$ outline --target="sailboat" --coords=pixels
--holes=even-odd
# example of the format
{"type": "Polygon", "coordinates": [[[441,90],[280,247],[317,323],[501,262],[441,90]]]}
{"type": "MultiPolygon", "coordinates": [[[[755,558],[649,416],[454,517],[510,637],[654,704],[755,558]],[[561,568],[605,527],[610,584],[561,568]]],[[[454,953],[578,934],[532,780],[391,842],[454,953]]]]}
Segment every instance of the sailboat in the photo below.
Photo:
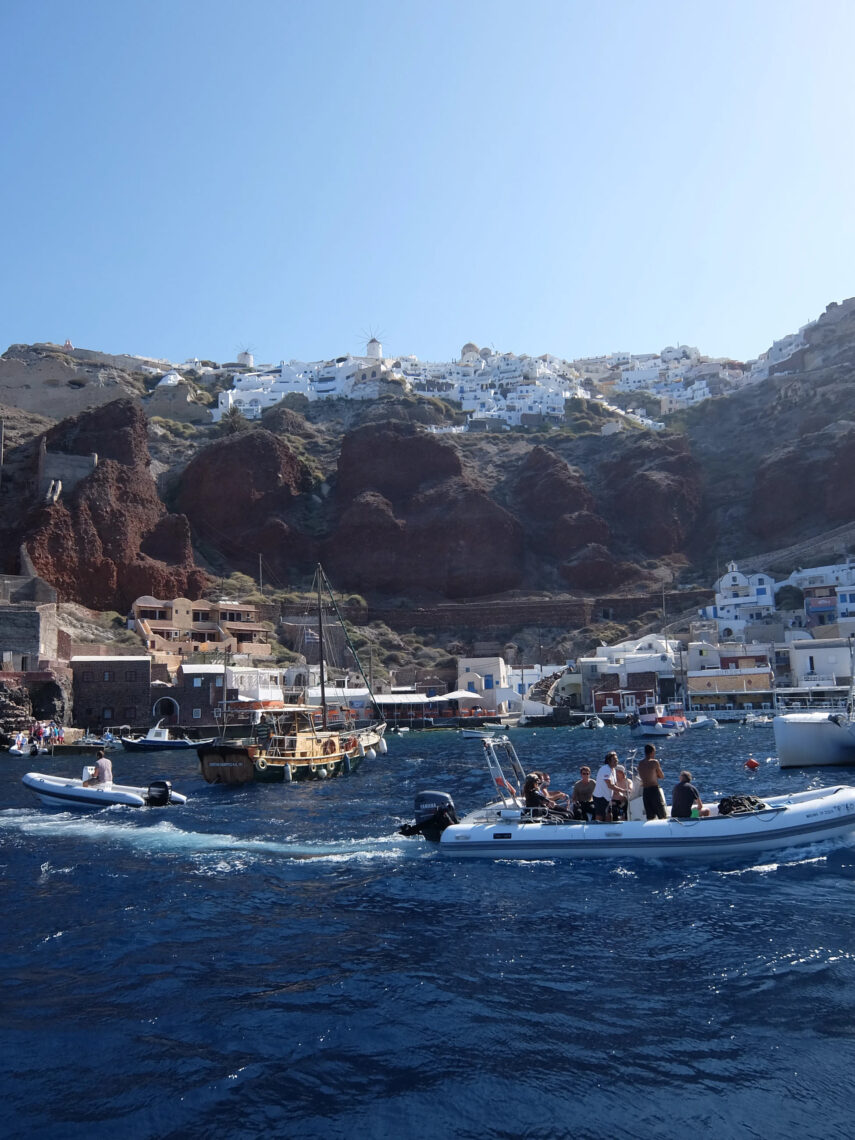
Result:
{"type": "MultiPolygon", "coordinates": [[[[197,747],[203,778],[210,783],[241,784],[252,782],[291,782],[296,780],[325,779],[348,774],[357,768],[364,757],[387,752],[385,738],[386,723],[379,719],[358,725],[354,712],[343,703],[334,706],[327,698],[328,688],[324,599],[328,598],[366,687],[372,709],[376,708],[371,688],[349,636],[323,568],[318,564],[313,585],[317,608],[317,641],[320,670],[320,701],[314,704],[298,702],[259,709],[249,740],[227,740],[224,731],[220,739],[197,747]]],[[[228,705],[224,690],[223,723],[227,721],[228,705]]]]}

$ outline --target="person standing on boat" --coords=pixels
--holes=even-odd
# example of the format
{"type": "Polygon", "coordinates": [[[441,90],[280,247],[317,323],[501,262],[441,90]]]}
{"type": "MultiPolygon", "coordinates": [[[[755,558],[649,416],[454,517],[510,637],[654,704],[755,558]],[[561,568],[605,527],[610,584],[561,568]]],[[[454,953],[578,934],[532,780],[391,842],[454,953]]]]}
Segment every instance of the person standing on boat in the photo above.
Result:
{"type": "Polygon", "coordinates": [[[631,790],[624,765],[618,764],[615,770],[614,780],[617,790],[613,793],[611,803],[612,820],[627,819],[628,805],[631,790]]]}
{"type": "Polygon", "coordinates": [[[643,803],[647,820],[668,818],[663,794],[658,781],[664,778],[664,773],[656,756],[655,744],[647,744],[644,748],[645,758],[639,762],[638,772],[642,785],[643,803]]]}
{"type": "Polygon", "coordinates": [[[698,815],[704,817],[709,816],[709,809],[704,808],[698,789],[693,785],[691,772],[685,770],[680,772],[680,782],[673,787],[672,795],[671,818],[686,819],[692,818],[694,809],[697,809],[698,815]]]}
{"type": "Polygon", "coordinates": [[[573,813],[576,818],[587,822],[594,819],[594,810],[593,797],[596,786],[596,782],[591,778],[591,768],[583,765],[580,769],[580,779],[573,785],[573,813]]]}
{"type": "Polygon", "coordinates": [[[593,798],[595,817],[596,821],[605,822],[611,818],[611,812],[610,805],[613,794],[619,790],[615,778],[615,771],[618,761],[617,752],[611,751],[605,755],[604,762],[599,769],[597,774],[593,798]]]}
{"type": "Polygon", "coordinates": [[[113,778],[111,761],[103,750],[99,750],[96,757],[95,768],[95,774],[90,779],[83,781],[82,786],[103,786],[112,784],[113,778]]]}

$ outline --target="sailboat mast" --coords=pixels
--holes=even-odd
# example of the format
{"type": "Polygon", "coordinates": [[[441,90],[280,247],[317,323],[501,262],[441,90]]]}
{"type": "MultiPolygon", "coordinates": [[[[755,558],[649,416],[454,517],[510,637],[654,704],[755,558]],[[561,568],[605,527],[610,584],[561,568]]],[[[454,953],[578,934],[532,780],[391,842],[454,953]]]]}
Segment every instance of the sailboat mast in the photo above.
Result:
{"type": "Polygon", "coordinates": [[[320,678],[320,687],[323,723],[323,728],[327,729],[327,707],[325,691],[324,635],[323,622],[322,587],[323,573],[320,564],[318,564],[316,577],[317,585],[318,631],[320,678]]]}

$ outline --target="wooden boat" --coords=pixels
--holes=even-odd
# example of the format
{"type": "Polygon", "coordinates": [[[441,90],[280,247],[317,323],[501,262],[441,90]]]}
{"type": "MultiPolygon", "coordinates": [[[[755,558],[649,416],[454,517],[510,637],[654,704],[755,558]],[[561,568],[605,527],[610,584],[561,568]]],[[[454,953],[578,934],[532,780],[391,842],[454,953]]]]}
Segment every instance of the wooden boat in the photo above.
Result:
{"type": "Polygon", "coordinates": [[[22,778],[22,783],[33,792],[45,806],[67,809],[84,808],[88,809],[114,806],[157,807],[187,803],[185,796],[173,790],[170,782],[165,780],[153,781],[147,788],[127,786],[112,783],[85,787],[82,780],[34,772],[28,772],[22,778]]]}
{"type": "Polygon", "coordinates": [[[189,749],[212,743],[217,739],[213,737],[201,740],[195,740],[184,735],[176,736],[172,734],[170,728],[164,725],[164,717],[143,736],[124,735],[120,737],[123,747],[130,751],[139,751],[189,749]]]}
{"type": "Polygon", "coordinates": [[[197,747],[203,778],[210,783],[241,784],[253,781],[266,782],[289,782],[308,779],[324,779],[351,773],[365,757],[374,758],[377,752],[385,753],[388,749],[384,738],[385,722],[358,729],[345,722],[324,724],[324,706],[292,705],[264,715],[249,741],[223,739],[201,743],[197,747]]]}
{"type": "Polygon", "coordinates": [[[828,839],[848,839],[855,835],[855,787],[840,785],[768,797],[748,809],[726,813],[725,799],[706,805],[711,811],[708,817],[645,820],[640,798],[631,799],[628,820],[605,823],[579,821],[540,809],[528,809],[514,792],[524,774],[509,740],[491,738],[483,741],[487,762],[497,797],[458,820],[451,797],[441,792],[423,792],[416,796],[416,825],[402,828],[404,834],[421,833],[438,844],[440,853],[460,858],[546,859],[569,858],[702,858],[709,861],[768,853],[828,839]]]}
{"type": "MultiPolygon", "coordinates": [[[[224,731],[219,739],[196,743],[203,778],[209,783],[240,784],[251,782],[291,782],[295,780],[324,779],[349,774],[367,757],[388,751],[385,740],[386,722],[379,720],[357,727],[355,714],[348,708],[331,706],[325,697],[327,689],[323,595],[325,589],[343,629],[344,625],[322,567],[318,565],[314,584],[317,608],[317,642],[320,665],[320,704],[297,703],[253,710],[257,720],[248,739],[232,740],[225,735],[228,706],[224,705],[224,731]]],[[[358,656],[348,638],[348,644],[361,673],[358,656]]],[[[363,672],[363,679],[371,696],[370,686],[363,672]]]]}

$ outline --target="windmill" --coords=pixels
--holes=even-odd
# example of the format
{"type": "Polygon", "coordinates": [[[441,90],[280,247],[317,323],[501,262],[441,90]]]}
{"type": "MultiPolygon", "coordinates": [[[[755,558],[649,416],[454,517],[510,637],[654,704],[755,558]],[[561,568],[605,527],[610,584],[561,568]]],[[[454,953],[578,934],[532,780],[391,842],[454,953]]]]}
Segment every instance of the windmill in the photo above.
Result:
{"type": "Polygon", "coordinates": [[[382,344],[383,334],[381,330],[373,326],[369,326],[367,332],[363,329],[362,338],[366,344],[365,356],[371,359],[382,359],[382,344]]]}

